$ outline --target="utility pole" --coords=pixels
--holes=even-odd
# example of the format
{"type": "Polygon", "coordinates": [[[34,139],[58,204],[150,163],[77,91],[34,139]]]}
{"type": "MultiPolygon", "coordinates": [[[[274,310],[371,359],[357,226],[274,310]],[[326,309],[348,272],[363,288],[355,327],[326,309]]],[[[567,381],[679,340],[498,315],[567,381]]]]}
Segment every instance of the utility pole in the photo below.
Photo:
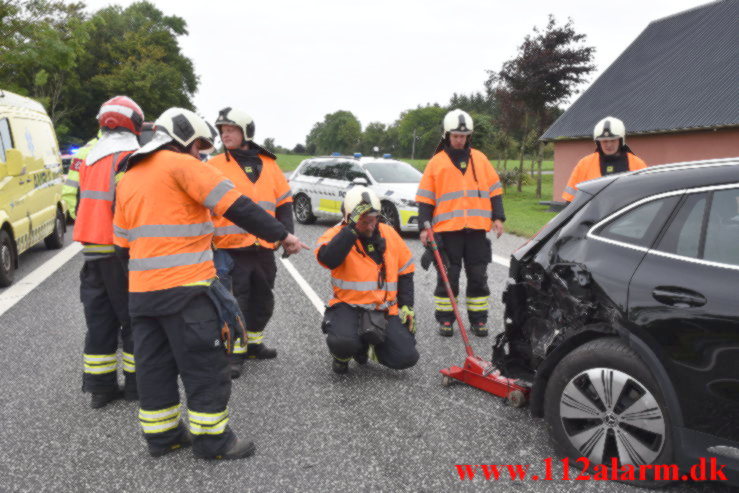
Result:
{"type": "Polygon", "coordinates": [[[415,159],[415,153],[416,135],[416,129],[413,130],[412,143],[412,154],[411,159],[415,159]]]}

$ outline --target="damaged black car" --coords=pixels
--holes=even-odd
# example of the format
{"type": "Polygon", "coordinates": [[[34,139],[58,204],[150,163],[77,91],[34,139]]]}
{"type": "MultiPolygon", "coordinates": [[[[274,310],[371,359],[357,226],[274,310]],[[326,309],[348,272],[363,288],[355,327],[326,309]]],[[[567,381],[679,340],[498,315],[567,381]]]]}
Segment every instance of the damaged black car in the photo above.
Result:
{"type": "Polygon", "coordinates": [[[566,457],[587,457],[592,464],[674,464],[684,469],[704,458],[716,458],[733,484],[739,481],[739,158],[655,166],[635,172],[601,178],[582,184],[573,202],[512,256],[508,283],[503,298],[505,305],[505,329],[495,342],[493,359],[504,372],[532,382],[531,413],[546,420],[555,444],[566,457]]]}

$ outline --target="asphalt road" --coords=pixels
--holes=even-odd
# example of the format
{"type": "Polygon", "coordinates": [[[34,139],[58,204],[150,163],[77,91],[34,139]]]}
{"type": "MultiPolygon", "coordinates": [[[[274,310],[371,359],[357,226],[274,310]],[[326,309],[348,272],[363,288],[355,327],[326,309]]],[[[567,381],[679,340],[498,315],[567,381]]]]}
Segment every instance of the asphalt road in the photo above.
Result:
{"type": "MultiPolygon", "coordinates": [[[[598,481],[510,481],[459,480],[455,464],[531,464],[530,475],[543,473],[543,459],[556,456],[542,421],[530,418],[527,410],[509,407],[500,399],[460,384],[445,388],[440,385],[439,369],[463,362],[464,351],[459,334],[449,340],[436,335],[431,297],[435,276],[419,269],[416,275],[416,306],[420,360],[415,368],[396,372],[372,363],[360,368],[352,363],[349,375],[334,375],[320,328],[321,316],[281,263],[278,268],[276,313],[267,330],[266,343],[279,349],[277,360],[246,363],[245,374],[234,383],[231,402],[232,426],[240,435],[255,439],[258,453],[249,460],[213,463],[194,459],[188,450],[157,459],[149,458],[136,417],[137,405],[120,401],[100,410],[89,409],[89,396],[80,393],[85,324],[78,296],[78,275],[83,259],[78,254],[0,318],[0,417],[0,491],[352,491],[445,491],[497,489],[523,491],[638,491],[622,484],[598,481]]],[[[329,300],[328,273],[306,252],[290,260],[323,301],[329,300]]],[[[499,327],[502,316],[500,294],[508,269],[495,263],[488,268],[492,290],[491,324],[499,327]]],[[[311,246],[329,223],[297,227],[297,234],[311,246]]],[[[506,256],[523,240],[509,236],[495,242],[495,254],[506,256]]],[[[25,270],[39,264],[48,253],[40,248],[22,258],[25,270]]],[[[670,491],[721,491],[716,485],[690,484],[675,486],[670,491]]],[[[475,350],[489,358],[492,339],[473,339],[475,350]]],[[[419,259],[420,243],[413,235],[405,237],[419,259]]]]}

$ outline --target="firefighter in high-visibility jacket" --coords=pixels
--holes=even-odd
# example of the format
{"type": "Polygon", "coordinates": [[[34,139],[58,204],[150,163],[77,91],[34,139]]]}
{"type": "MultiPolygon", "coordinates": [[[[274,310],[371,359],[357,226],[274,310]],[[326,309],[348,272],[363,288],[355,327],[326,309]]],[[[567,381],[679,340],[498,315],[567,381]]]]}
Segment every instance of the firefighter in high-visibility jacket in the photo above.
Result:
{"type": "Polygon", "coordinates": [[[343,202],[344,220],[324,233],[317,242],[316,256],[322,266],[331,270],[331,280],[333,295],[325,312],[322,327],[329,350],[333,357],[332,366],[334,373],[347,373],[349,361],[353,358],[362,365],[370,358],[389,368],[402,369],[414,366],[419,358],[415,338],[414,294],[413,275],[415,268],[412,255],[406,244],[392,227],[377,220],[382,205],[376,194],[367,187],[355,186],[347,192],[343,202]]]}
{"type": "Polygon", "coordinates": [[[97,143],[102,136],[102,130],[99,130],[97,136],[85,143],[84,146],[78,149],[71,161],[66,178],[62,187],[62,197],[68,207],[68,211],[71,218],[75,220],[79,196],[79,170],[86,157],[89,152],[97,143]]]}
{"type": "Polygon", "coordinates": [[[129,155],[139,148],[137,137],[145,116],[139,106],[127,96],[117,96],[102,104],[97,117],[102,133],[100,138],[85,155],[84,161],[78,166],[78,187],[75,196],[76,210],[70,209],[76,217],[73,239],[83,244],[84,263],[80,276],[80,294],[87,326],[83,358],[83,391],[91,393],[91,407],[99,408],[122,396],[129,400],[137,400],[134,353],[128,309],[128,282],[123,266],[115,254],[113,238],[113,210],[116,182],[122,175],[121,166],[129,155]],[[117,371],[119,336],[122,341],[122,363],[125,380],[123,392],[118,388],[117,371]]]}
{"type": "Polygon", "coordinates": [[[634,154],[625,142],[626,132],[625,125],[621,120],[614,117],[608,116],[597,123],[594,128],[593,137],[596,144],[595,152],[584,157],[579,161],[573,170],[561,197],[566,201],[571,202],[574,198],[580,183],[612,174],[638,170],[647,167],[646,163],[634,154]]]}
{"type": "MultiPolygon", "coordinates": [[[[230,285],[245,317],[248,340],[245,350],[237,344],[232,363],[232,377],[237,378],[240,374],[244,358],[257,359],[270,359],[277,355],[276,349],[268,348],[263,342],[264,330],[272,315],[275,303],[273,292],[277,269],[274,253],[280,244],[262,240],[240,228],[224,217],[216,216],[214,220],[215,230],[214,236],[216,268],[220,279],[230,285]]],[[[290,233],[294,232],[292,213],[292,195],[289,184],[276,162],[276,156],[253,141],[255,126],[253,119],[243,111],[229,107],[221,110],[215,123],[226,151],[207,162],[221,171],[235,186],[238,191],[250,198],[281,223],[290,233]]]]}
{"type": "MultiPolygon", "coordinates": [[[[473,130],[473,121],[469,114],[459,109],[448,112],[443,121],[444,133],[435,153],[427,165],[417,191],[416,200],[419,204],[419,223],[422,229],[426,223],[430,223],[446,262],[447,273],[455,298],[459,291],[459,281],[463,262],[467,278],[466,302],[471,331],[480,338],[488,335],[487,321],[489,291],[486,268],[492,259],[492,245],[486,234],[492,229],[499,238],[503,232],[505,217],[502,199],[502,186],[495,170],[485,155],[470,146],[470,136],[473,130]]],[[[442,279],[437,271],[437,282],[434,294],[436,319],[439,323],[439,333],[444,336],[453,336],[454,312],[442,279]]],[[[422,243],[427,246],[427,232],[422,230],[420,236],[422,243]]]]}
{"type": "Polygon", "coordinates": [[[126,171],[117,188],[114,222],[116,250],[127,266],[129,275],[129,309],[132,321],[140,410],[138,416],[151,456],[159,456],[191,444],[196,457],[211,459],[238,459],[252,455],[255,449],[253,442],[237,438],[229,426],[228,402],[231,388],[229,357],[224,349],[225,341],[235,340],[226,328],[218,294],[222,290],[216,276],[211,247],[214,229],[210,212],[224,217],[268,242],[281,241],[288,253],[296,253],[306,247],[280,223],[250,199],[239,193],[231,182],[216,169],[196,158],[201,152],[212,152],[215,130],[193,112],[180,108],[169,108],[155,121],[156,131],[151,141],[129,158],[126,171]],[[182,379],[187,398],[189,433],[182,422],[177,376],[182,379]]]}

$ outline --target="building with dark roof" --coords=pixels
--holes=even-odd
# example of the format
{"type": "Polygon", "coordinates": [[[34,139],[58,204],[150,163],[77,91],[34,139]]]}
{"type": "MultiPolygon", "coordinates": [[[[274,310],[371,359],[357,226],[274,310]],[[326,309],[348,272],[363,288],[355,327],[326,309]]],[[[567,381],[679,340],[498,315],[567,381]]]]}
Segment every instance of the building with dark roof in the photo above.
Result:
{"type": "Polygon", "coordinates": [[[542,136],[542,140],[554,142],[554,200],[560,200],[562,191],[572,170],[580,158],[594,151],[592,133],[594,125],[605,116],[612,115],[624,121],[627,131],[627,145],[650,165],[674,162],[739,156],[739,22],[739,0],[721,0],[653,21],[602,75],[555,122],[542,136]]]}

